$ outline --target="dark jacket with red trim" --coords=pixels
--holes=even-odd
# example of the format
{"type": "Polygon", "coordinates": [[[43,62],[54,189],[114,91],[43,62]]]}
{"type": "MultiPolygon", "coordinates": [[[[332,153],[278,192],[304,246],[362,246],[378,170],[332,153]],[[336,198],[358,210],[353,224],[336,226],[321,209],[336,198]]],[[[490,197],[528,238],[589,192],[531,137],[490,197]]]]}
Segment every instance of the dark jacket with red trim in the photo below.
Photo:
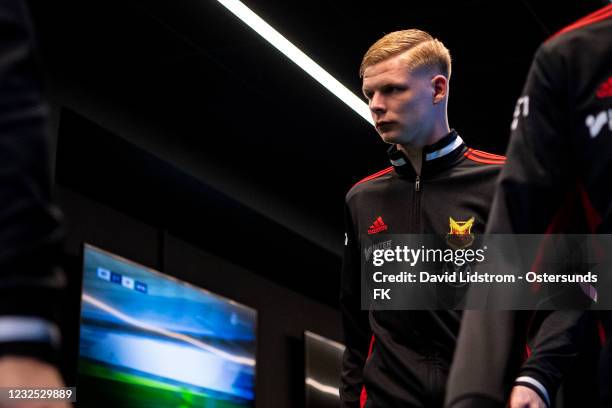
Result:
{"type": "MultiPolygon", "coordinates": [[[[612,4],[562,30],[543,44],[537,51],[522,94],[517,103],[506,165],[501,174],[487,231],[493,233],[612,233],[612,227],[612,97],[612,4]]],[[[501,407],[514,378],[527,375],[538,380],[549,392],[551,400],[564,375],[568,372],[580,350],[589,316],[582,312],[554,312],[541,317],[534,343],[539,350],[531,354],[518,373],[511,358],[519,353],[524,343],[527,319],[520,313],[508,313],[504,316],[466,312],[464,322],[466,329],[458,343],[457,356],[468,356],[455,364],[449,383],[449,402],[462,406],[479,406],[458,403],[479,395],[498,401],[501,407]]],[[[580,406],[591,406],[584,398],[591,397],[585,389],[580,406]]]]}
{"type": "Polygon", "coordinates": [[[437,143],[424,149],[421,175],[417,176],[408,160],[394,146],[389,151],[392,166],[357,183],[347,194],[345,211],[346,235],[340,299],[347,347],[343,364],[341,398],[343,407],[360,407],[360,402],[369,408],[410,406],[415,407],[442,406],[447,375],[453,354],[461,316],[460,311],[361,311],[360,294],[360,250],[360,236],[367,236],[372,240],[383,242],[386,234],[445,234],[449,232],[450,217],[457,221],[464,221],[474,217],[472,233],[483,234],[497,177],[504,161],[504,157],[468,149],[454,130],[437,143]]]}

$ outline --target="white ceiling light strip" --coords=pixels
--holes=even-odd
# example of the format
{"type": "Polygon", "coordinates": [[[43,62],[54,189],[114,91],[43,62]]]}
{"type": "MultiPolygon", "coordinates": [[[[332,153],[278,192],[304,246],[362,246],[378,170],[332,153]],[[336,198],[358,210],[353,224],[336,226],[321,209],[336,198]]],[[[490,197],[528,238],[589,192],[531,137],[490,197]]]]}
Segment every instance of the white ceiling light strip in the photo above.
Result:
{"type": "Polygon", "coordinates": [[[371,124],[374,124],[367,104],[354,94],[305,54],[246,6],[238,0],[216,0],[220,3],[254,30],[267,41],[291,60],[342,101],[367,121],[371,124]]]}

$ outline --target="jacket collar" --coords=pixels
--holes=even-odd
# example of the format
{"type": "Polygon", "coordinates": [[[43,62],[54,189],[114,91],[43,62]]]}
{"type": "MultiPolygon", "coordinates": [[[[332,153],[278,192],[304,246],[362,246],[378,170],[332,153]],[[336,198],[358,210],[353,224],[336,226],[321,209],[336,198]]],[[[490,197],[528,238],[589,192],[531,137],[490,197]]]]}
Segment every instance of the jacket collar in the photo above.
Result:
{"type": "MultiPolygon", "coordinates": [[[[454,129],[441,139],[435,143],[424,147],[421,173],[436,173],[451,166],[463,157],[462,153],[465,151],[466,147],[462,139],[454,129]]],[[[410,162],[403,153],[396,145],[392,145],[388,150],[389,159],[395,170],[398,174],[408,176],[415,175],[415,171],[410,162]]]]}

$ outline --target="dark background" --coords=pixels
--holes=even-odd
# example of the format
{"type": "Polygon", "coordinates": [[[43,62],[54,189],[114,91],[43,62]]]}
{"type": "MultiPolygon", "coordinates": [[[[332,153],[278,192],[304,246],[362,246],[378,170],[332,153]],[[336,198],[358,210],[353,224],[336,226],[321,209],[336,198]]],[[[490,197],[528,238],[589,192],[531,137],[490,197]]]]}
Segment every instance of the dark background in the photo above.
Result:
{"type": "MultiPolygon", "coordinates": [[[[73,380],[77,337],[81,244],[85,241],[254,307],[260,312],[256,400],[259,407],[296,407],[301,399],[299,353],[303,329],[342,341],[337,301],[340,261],[343,240],[342,207],[344,194],[358,180],[387,166],[385,148],[372,127],[215,1],[91,0],[86,2],[30,0],[30,7],[37,32],[41,63],[52,115],[51,135],[58,152],[53,163],[59,195],[69,225],[66,255],[72,290],[66,301],[66,374],[73,380]]],[[[360,95],[359,63],[368,46],[389,31],[415,27],[429,31],[450,49],[453,60],[449,113],[450,123],[470,146],[502,155],[506,147],[513,110],[536,46],[559,29],[607,3],[602,0],[576,1],[509,0],[505,1],[463,0],[428,2],[379,2],[244,0],[246,4],[356,94],[360,95]]]]}

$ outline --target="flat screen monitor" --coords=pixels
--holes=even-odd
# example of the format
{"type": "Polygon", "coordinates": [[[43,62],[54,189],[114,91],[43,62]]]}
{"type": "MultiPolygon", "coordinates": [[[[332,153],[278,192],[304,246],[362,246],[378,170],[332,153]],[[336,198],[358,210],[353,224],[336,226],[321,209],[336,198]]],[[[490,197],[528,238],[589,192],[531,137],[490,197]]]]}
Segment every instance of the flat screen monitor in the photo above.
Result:
{"type": "Polygon", "coordinates": [[[255,310],[156,271],[86,244],[84,248],[84,259],[77,389],[78,406],[86,407],[175,408],[202,407],[253,407],[255,403],[256,329],[257,315],[255,310]]]}
{"type": "Polygon", "coordinates": [[[308,331],[304,331],[305,357],[305,390],[306,408],[336,408],[340,405],[339,392],[341,380],[340,379],[342,363],[342,357],[345,347],[341,344],[332,340],[308,331]]]}

